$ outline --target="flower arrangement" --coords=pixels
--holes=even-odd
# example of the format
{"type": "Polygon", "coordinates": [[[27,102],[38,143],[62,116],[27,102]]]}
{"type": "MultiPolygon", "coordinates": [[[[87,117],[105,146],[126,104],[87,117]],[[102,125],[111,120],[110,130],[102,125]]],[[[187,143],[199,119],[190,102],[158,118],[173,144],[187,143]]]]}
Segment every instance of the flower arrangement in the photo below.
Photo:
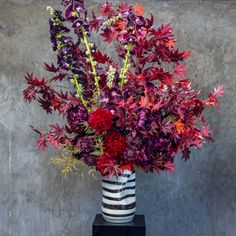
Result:
{"type": "Polygon", "coordinates": [[[181,51],[176,47],[176,41],[171,24],[163,24],[158,27],[153,25],[154,21],[152,14],[149,19],[144,17],[144,8],[138,4],[134,6],[122,3],[115,8],[109,1],[100,5],[100,15],[89,14],[83,0],[61,0],[66,12],[47,7],[52,17],[49,21],[52,46],[57,55],[57,65],[45,63],[45,69],[54,75],[48,80],[38,78],[33,74],[29,74],[25,77],[28,87],[23,91],[25,101],[31,102],[35,99],[47,113],[56,112],[65,119],[65,125],[51,124],[46,132],[39,129],[33,128],[39,135],[38,149],[44,150],[50,143],[53,147],[61,149],[61,154],[52,159],[53,163],[62,164],[62,174],[66,174],[74,170],[81,171],[86,164],[103,175],[117,175],[126,169],[131,170],[138,168],[148,172],[165,170],[171,172],[175,170],[174,158],[181,153],[184,160],[188,160],[190,155],[190,147],[200,149],[205,141],[213,141],[210,130],[203,113],[205,107],[219,107],[218,99],[223,93],[223,86],[218,86],[204,99],[199,98],[200,92],[193,89],[190,78],[186,77],[187,70],[183,61],[191,55],[190,51],[181,51]],[[114,60],[108,55],[100,51],[98,46],[93,43],[91,39],[93,34],[99,35],[105,44],[114,46],[120,60],[114,60]],[[58,90],[53,87],[56,83],[70,83],[70,89],[58,90]]]}

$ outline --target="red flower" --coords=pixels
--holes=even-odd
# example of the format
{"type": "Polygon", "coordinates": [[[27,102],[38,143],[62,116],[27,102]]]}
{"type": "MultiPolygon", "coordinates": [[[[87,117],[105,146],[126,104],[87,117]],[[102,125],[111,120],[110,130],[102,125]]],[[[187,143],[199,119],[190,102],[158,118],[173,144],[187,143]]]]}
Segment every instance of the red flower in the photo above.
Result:
{"type": "Polygon", "coordinates": [[[114,158],[111,157],[108,153],[104,153],[102,156],[97,159],[96,166],[97,170],[101,173],[102,176],[109,175],[111,177],[115,175],[118,176],[119,173],[122,173],[121,168],[120,170],[119,166],[114,158]]]}
{"type": "Polygon", "coordinates": [[[111,112],[109,110],[101,108],[98,108],[97,110],[89,114],[88,122],[91,128],[95,129],[96,133],[96,134],[100,134],[101,132],[109,130],[111,126],[113,118],[113,116],[111,112]]]}
{"type": "Polygon", "coordinates": [[[118,158],[122,155],[123,151],[127,148],[127,144],[125,136],[124,136],[120,133],[116,131],[111,131],[105,136],[104,141],[104,145],[106,152],[110,154],[113,158],[118,158]]]}

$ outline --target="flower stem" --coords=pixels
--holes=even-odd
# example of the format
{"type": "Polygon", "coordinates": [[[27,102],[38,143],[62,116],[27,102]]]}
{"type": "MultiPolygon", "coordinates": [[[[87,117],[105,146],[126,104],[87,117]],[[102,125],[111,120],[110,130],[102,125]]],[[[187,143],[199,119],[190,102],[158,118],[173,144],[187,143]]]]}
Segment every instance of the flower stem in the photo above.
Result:
{"type": "Polygon", "coordinates": [[[77,93],[77,97],[80,98],[81,101],[85,108],[89,111],[89,109],[86,102],[84,98],[81,90],[81,86],[78,82],[77,78],[74,78],[73,80],[76,87],[77,93]]]}
{"type": "Polygon", "coordinates": [[[99,80],[99,76],[98,78],[96,71],[96,66],[95,68],[96,63],[93,59],[91,52],[90,44],[88,40],[87,33],[84,29],[82,29],[83,39],[83,41],[86,47],[86,53],[88,57],[89,61],[91,65],[92,70],[92,74],[94,75],[95,84],[98,96],[100,96],[99,80]]]}
{"type": "Polygon", "coordinates": [[[122,69],[121,68],[121,72],[120,79],[121,77],[120,87],[121,91],[122,91],[124,83],[125,83],[126,74],[128,70],[129,66],[130,52],[132,48],[132,44],[129,44],[127,47],[127,52],[125,56],[124,63],[124,65],[122,69]]]}

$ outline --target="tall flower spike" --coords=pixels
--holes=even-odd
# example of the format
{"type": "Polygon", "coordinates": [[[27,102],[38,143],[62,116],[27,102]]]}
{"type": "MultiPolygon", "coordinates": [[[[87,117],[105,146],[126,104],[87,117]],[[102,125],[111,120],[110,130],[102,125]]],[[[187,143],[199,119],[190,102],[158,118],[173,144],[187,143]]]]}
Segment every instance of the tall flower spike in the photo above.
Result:
{"type": "Polygon", "coordinates": [[[117,69],[113,68],[110,64],[109,69],[107,73],[107,86],[110,88],[112,88],[114,79],[115,77],[116,70],[117,69]]]}
{"type": "Polygon", "coordinates": [[[86,55],[87,55],[92,69],[92,73],[94,77],[95,83],[96,88],[98,97],[100,96],[99,78],[97,75],[96,68],[96,63],[93,59],[92,52],[91,54],[91,49],[90,45],[91,46],[88,40],[87,33],[84,29],[82,29],[83,39],[83,43],[85,44],[86,48],[86,55]]]}
{"type": "Polygon", "coordinates": [[[129,66],[130,53],[132,48],[132,44],[128,44],[130,45],[126,46],[127,50],[127,52],[125,56],[123,68],[122,67],[121,72],[120,79],[121,77],[120,85],[120,89],[122,90],[124,85],[126,82],[126,74],[128,70],[129,66]]]}
{"type": "Polygon", "coordinates": [[[83,91],[82,84],[79,84],[78,82],[78,78],[75,74],[73,77],[73,79],[71,79],[71,83],[73,83],[75,85],[77,92],[76,96],[80,99],[85,108],[89,111],[89,109],[87,103],[84,98],[83,95],[83,91]]]}
{"type": "Polygon", "coordinates": [[[47,11],[52,15],[54,15],[54,10],[51,6],[47,6],[47,11]]]}

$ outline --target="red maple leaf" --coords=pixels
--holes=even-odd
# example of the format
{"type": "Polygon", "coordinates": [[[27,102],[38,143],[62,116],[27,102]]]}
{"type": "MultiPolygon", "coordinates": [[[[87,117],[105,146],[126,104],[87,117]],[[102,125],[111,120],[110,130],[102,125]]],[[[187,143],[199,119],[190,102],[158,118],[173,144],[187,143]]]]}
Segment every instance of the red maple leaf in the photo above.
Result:
{"type": "Polygon", "coordinates": [[[51,79],[49,80],[52,81],[59,81],[57,80],[61,81],[65,78],[66,74],[64,74],[60,73],[60,74],[55,76],[51,79]]]}
{"type": "Polygon", "coordinates": [[[222,85],[218,85],[218,86],[214,88],[214,94],[216,97],[220,97],[223,96],[224,90],[222,85]]]}
{"type": "Polygon", "coordinates": [[[149,29],[152,27],[154,20],[153,16],[151,13],[151,18],[150,19],[146,18],[147,24],[145,27],[149,29]]]}
{"type": "Polygon", "coordinates": [[[163,107],[164,103],[165,102],[161,100],[155,104],[153,108],[155,110],[159,110],[163,107]]]}
{"type": "Polygon", "coordinates": [[[154,96],[152,100],[147,98],[146,96],[141,96],[141,98],[139,102],[140,106],[146,108],[151,108],[149,109],[153,108],[154,104],[154,100],[153,102],[154,96]]]}
{"type": "Polygon", "coordinates": [[[167,172],[171,173],[175,172],[175,167],[174,163],[170,162],[172,161],[167,161],[164,165],[165,168],[167,172]]]}
{"type": "Polygon", "coordinates": [[[184,61],[183,60],[182,52],[181,54],[178,49],[174,50],[171,50],[170,53],[170,57],[172,62],[184,61]]]}
{"type": "Polygon", "coordinates": [[[50,72],[52,72],[54,73],[58,72],[59,68],[58,67],[56,68],[52,62],[51,65],[50,65],[46,63],[44,63],[44,69],[50,72]]]}
{"type": "Polygon", "coordinates": [[[157,41],[158,40],[164,40],[164,39],[166,40],[172,37],[173,37],[172,29],[174,29],[169,25],[171,24],[165,24],[167,25],[162,24],[159,28],[158,30],[152,29],[151,32],[157,41]]]}
{"type": "Polygon", "coordinates": [[[186,50],[186,51],[183,52],[182,56],[184,59],[190,57],[191,55],[191,51],[186,50]]]}
{"type": "Polygon", "coordinates": [[[180,65],[176,65],[174,68],[174,73],[177,77],[181,78],[185,78],[185,75],[188,71],[185,66],[184,64],[178,64],[180,65]]]}
{"type": "Polygon", "coordinates": [[[105,54],[101,55],[103,54],[99,51],[101,50],[98,50],[92,54],[93,58],[99,63],[104,64],[110,60],[110,58],[106,55],[108,54],[105,54]]]}
{"type": "Polygon", "coordinates": [[[175,46],[176,42],[176,40],[175,39],[171,39],[166,43],[166,47],[171,48],[173,48],[175,46]]]}
{"type": "Polygon", "coordinates": [[[106,2],[100,5],[100,12],[101,12],[103,16],[108,16],[113,12],[113,8],[111,3],[107,1],[106,2]]]}
{"type": "Polygon", "coordinates": [[[26,101],[31,102],[31,101],[36,99],[36,92],[34,88],[34,86],[30,86],[23,91],[24,99],[26,101]]]}
{"type": "Polygon", "coordinates": [[[118,176],[119,173],[123,173],[122,172],[116,160],[117,159],[112,158],[106,151],[102,156],[98,157],[97,160],[96,166],[97,170],[101,173],[102,176],[109,175],[109,176],[111,179],[113,175],[118,176]]]}
{"type": "Polygon", "coordinates": [[[37,148],[40,150],[44,151],[47,147],[46,143],[47,141],[46,142],[46,138],[43,134],[43,136],[40,136],[38,139],[37,144],[37,148]]]}
{"type": "Polygon", "coordinates": [[[176,127],[176,129],[179,134],[184,132],[185,129],[183,128],[185,127],[180,118],[179,120],[178,120],[175,122],[174,123],[176,127]]]}
{"type": "Polygon", "coordinates": [[[54,125],[49,125],[50,129],[51,127],[50,134],[53,138],[54,139],[61,139],[64,135],[64,129],[65,131],[64,127],[61,127],[57,124],[52,124],[54,125]]]}
{"type": "Polygon", "coordinates": [[[38,78],[31,73],[31,74],[28,73],[25,77],[27,84],[38,87],[41,86],[47,85],[46,84],[46,82],[44,78],[42,77],[41,81],[39,80],[38,79],[38,78]]]}
{"type": "Polygon", "coordinates": [[[108,43],[110,43],[117,37],[117,33],[116,32],[111,30],[112,29],[105,29],[103,33],[100,35],[102,36],[106,39],[103,40],[108,43]]]}
{"type": "Polygon", "coordinates": [[[46,114],[52,113],[51,102],[49,99],[39,98],[37,100],[40,104],[40,106],[48,113],[46,114]]]}
{"type": "Polygon", "coordinates": [[[206,138],[211,136],[212,131],[210,129],[209,125],[205,125],[207,126],[203,126],[201,131],[204,138],[205,136],[206,138]]]}
{"type": "Polygon", "coordinates": [[[128,12],[130,9],[130,5],[129,7],[128,3],[124,3],[124,2],[120,4],[119,7],[120,12],[128,12]]]}
{"type": "Polygon", "coordinates": [[[170,51],[165,45],[166,44],[158,44],[160,45],[156,46],[156,50],[158,51],[158,55],[161,60],[169,62],[171,60],[170,51]]]}
{"type": "Polygon", "coordinates": [[[181,157],[186,161],[189,159],[190,155],[191,152],[190,152],[189,148],[185,147],[183,151],[182,152],[183,156],[181,157]]]}
{"type": "Polygon", "coordinates": [[[116,21],[113,27],[114,27],[115,30],[118,31],[126,30],[127,29],[127,25],[128,21],[125,17],[124,19],[116,21]]]}
{"type": "Polygon", "coordinates": [[[137,15],[143,16],[144,14],[144,9],[142,5],[140,4],[136,4],[134,11],[137,15]]]}
{"type": "Polygon", "coordinates": [[[93,18],[89,23],[91,31],[92,30],[98,30],[98,29],[100,25],[100,24],[93,11],[92,14],[93,18]]]}
{"type": "Polygon", "coordinates": [[[30,125],[31,129],[37,133],[41,135],[43,135],[43,130],[36,128],[30,125]]]}

